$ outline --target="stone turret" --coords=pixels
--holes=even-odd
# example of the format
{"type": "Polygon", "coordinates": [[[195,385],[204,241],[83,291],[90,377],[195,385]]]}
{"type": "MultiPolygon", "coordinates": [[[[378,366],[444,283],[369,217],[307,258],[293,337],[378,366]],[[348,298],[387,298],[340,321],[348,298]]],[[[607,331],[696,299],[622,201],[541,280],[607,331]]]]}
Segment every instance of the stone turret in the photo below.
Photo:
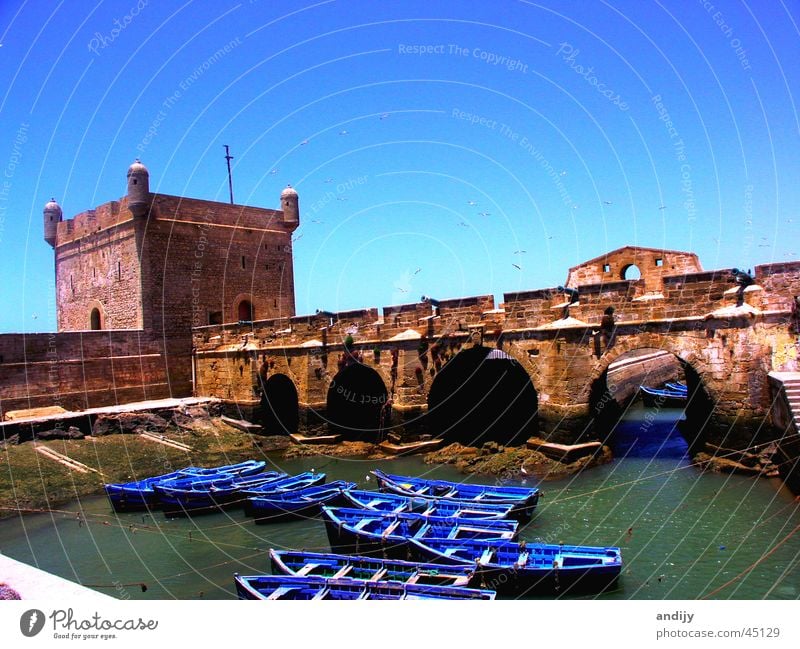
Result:
{"type": "Polygon", "coordinates": [[[299,226],[299,204],[298,193],[289,185],[281,192],[281,208],[283,212],[283,220],[284,226],[293,230],[299,226]]]}
{"type": "Polygon", "coordinates": [[[148,213],[150,205],[149,178],[149,173],[146,167],[137,158],[133,164],[129,167],[127,174],[127,187],[128,207],[132,214],[136,217],[144,216],[148,213]]]}
{"type": "Polygon", "coordinates": [[[43,211],[44,227],[44,240],[53,247],[55,247],[57,234],[57,229],[58,223],[62,221],[62,210],[53,197],[45,206],[43,211]]]}

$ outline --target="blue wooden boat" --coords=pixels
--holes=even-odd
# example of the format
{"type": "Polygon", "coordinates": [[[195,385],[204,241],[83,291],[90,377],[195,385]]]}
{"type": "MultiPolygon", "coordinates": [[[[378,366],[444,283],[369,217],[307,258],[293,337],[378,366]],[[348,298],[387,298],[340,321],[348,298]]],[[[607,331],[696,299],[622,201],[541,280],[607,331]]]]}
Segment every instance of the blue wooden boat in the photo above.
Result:
{"type": "Polygon", "coordinates": [[[378,469],[371,472],[376,477],[379,487],[383,490],[407,496],[422,496],[496,504],[509,504],[513,506],[511,516],[522,522],[529,522],[540,497],[540,489],[515,486],[473,484],[386,474],[378,469]]]}
{"type": "Polygon", "coordinates": [[[113,483],[104,485],[105,491],[115,511],[119,512],[134,511],[139,511],[158,506],[158,501],[152,486],[169,482],[174,484],[177,480],[184,479],[220,478],[230,475],[251,475],[261,472],[266,465],[265,461],[248,460],[240,463],[216,467],[207,468],[190,466],[174,472],[125,483],[113,483]]]}
{"type": "Polygon", "coordinates": [[[413,538],[408,541],[413,558],[424,562],[473,566],[480,577],[480,585],[506,595],[544,594],[553,595],[599,592],[614,586],[623,565],[619,547],[603,547],[556,545],[477,539],[419,539],[413,538]]]}
{"type": "Polygon", "coordinates": [[[248,476],[229,476],[221,478],[194,480],[181,479],[178,486],[171,482],[153,485],[161,509],[167,517],[212,513],[221,509],[243,504],[247,497],[243,495],[244,490],[269,485],[277,485],[291,478],[282,472],[272,471],[248,476]]]}
{"type": "Polygon", "coordinates": [[[329,578],[350,578],[371,581],[394,581],[411,584],[422,584],[467,587],[475,587],[479,580],[473,566],[459,565],[430,564],[380,558],[339,554],[270,549],[270,557],[272,574],[284,574],[298,576],[315,576],[329,578]]]}
{"type": "Polygon", "coordinates": [[[328,484],[313,486],[287,491],[279,491],[258,496],[248,497],[244,504],[245,514],[254,517],[256,523],[270,523],[291,520],[303,520],[319,516],[322,504],[342,504],[342,493],[355,487],[355,483],[343,481],[335,481],[328,484]]]}
{"type": "Polygon", "coordinates": [[[483,503],[472,501],[465,501],[453,499],[405,496],[390,492],[378,492],[352,489],[343,493],[342,498],[347,502],[343,506],[390,512],[405,512],[448,517],[459,517],[483,519],[502,519],[509,518],[514,505],[483,503]]]}
{"type": "Polygon", "coordinates": [[[688,394],[688,385],[678,382],[665,382],[664,386],[668,390],[679,392],[683,392],[688,394]]]}
{"type": "Polygon", "coordinates": [[[303,577],[280,575],[239,576],[237,573],[234,577],[238,598],[244,600],[398,600],[421,599],[454,600],[493,600],[496,594],[492,591],[422,584],[409,584],[387,581],[371,581],[342,578],[303,577]]]}
{"type": "Polygon", "coordinates": [[[639,390],[643,403],[648,407],[668,407],[672,408],[685,407],[687,400],[688,392],[669,390],[662,390],[645,386],[640,386],[639,390]]]}
{"type": "Polygon", "coordinates": [[[285,493],[324,484],[326,480],[326,474],[311,471],[291,476],[287,476],[278,481],[248,488],[241,491],[242,496],[246,498],[285,493]]]}
{"type": "Polygon", "coordinates": [[[445,538],[458,539],[481,538],[512,540],[516,537],[518,522],[510,520],[490,520],[429,516],[411,513],[395,513],[323,506],[322,512],[330,545],[334,552],[382,556],[401,560],[410,558],[407,547],[409,538],[445,538]]]}

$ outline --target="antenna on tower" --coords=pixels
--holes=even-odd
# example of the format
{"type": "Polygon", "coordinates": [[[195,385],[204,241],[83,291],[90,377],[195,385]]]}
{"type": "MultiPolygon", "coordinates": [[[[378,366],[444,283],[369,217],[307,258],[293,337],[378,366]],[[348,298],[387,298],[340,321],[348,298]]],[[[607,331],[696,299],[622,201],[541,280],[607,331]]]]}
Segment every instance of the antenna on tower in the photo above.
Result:
{"type": "Polygon", "coordinates": [[[231,166],[230,162],[234,157],[229,155],[229,145],[224,145],[226,152],[225,158],[227,163],[227,167],[229,187],[230,199],[230,203],[234,205],[234,198],[233,194],[232,181],[231,166]]]}

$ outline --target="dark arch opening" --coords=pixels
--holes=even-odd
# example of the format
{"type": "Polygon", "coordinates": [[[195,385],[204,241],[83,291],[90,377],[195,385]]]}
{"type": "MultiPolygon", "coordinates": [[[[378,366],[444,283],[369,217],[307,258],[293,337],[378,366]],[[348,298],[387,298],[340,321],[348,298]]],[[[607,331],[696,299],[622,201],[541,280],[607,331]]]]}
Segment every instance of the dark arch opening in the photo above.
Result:
{"type": "Polygon", "coordinates": [[[272,435],[280,435],[296,433],[298,429],[298,393],[292,381],[284,374],[274,374],[266,380],[263,386],[261,401],[261,423],[265,432],[272,435]]]}
{"type": "Polygon", "coordinates": [[[381,412],[387,400],[387,391],[383,381],[377,372],[359,363],[353,363],[340,371],[332,381],[327,394],[327,414],[329,431],[334,434],[341,434],[346,440],[375,442],[380,438],[381,412]]]}
{"type": "Polygon", "coordinates": [[[238,320],[241,321],[252,322],[254,319],[254,310],[252,304],[249,300],[242,300],[238,306],[238,320]]]}
{"type": "Polygon", "coordinates": [[[705,440],[704,428],[710,417],[714,407],[698,372],[687,362],[668,351],[651,348],[634,350],[621,355],[593,383],[590,390],[590,409],[594,433],[612,448],[615,456],[673,458],[695,453],[700,450],[705,440]],[[679,391],[669,384],[683,384],[686,397],[680,398],[679,391]]]}
{"type": "Polygon", "coordinates": [[[100,310],[97,308],[93,308],[90,314],[90,330],[102,330],[102,322],[100,310]]]}
{"type": "Polygon", "coordinates": [[[455,442],[478,447],[489,440],[511,446],[521,445],[538,432],[538,395],[526,371],[512,358],[500,350],[493,350],[486,347],[478,346],[460,352],[447,362],[436,376],[431,386],[428,399],[427,423],[432,432],[450,443],[455,442]]]}
{"type": "Polygon", "coordinates": [[[621,274],[621,279],[626,280],[636,280],[641,279],[642,276],[641,271],[637,265],[633,264],[628,264],[623,267],[621,274]]]}

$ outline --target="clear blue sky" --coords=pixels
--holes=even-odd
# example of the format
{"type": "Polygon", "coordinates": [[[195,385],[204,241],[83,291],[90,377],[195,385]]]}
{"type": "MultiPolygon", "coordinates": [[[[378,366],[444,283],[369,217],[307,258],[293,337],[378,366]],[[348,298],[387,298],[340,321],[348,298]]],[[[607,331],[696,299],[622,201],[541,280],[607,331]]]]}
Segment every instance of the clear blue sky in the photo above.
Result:
{"type": "Polygon", "coordinates": [[[533,2],[417,2],[159,2],[152,0],[87,3],[3,1],[0,5],[0,273],[0,331],[47,331],[55,328],[53,250],[43,241],[41,209],[53,195],[68,217],[124,194],[126,167],[138,156],[150,168],[152,191],[228,201],[223,143],[232,146],[236,202],[278,208],[280,190],[290,182],[300,193],[302,223],[295,245],[297,313],[415,302],[423,292],[439,299],[555,286],[565,280],[568,267],[625,244],[696,251],[706,269],[800,259],[800,68],[800,9],[796,2],[717,1],[533,2]]]}

